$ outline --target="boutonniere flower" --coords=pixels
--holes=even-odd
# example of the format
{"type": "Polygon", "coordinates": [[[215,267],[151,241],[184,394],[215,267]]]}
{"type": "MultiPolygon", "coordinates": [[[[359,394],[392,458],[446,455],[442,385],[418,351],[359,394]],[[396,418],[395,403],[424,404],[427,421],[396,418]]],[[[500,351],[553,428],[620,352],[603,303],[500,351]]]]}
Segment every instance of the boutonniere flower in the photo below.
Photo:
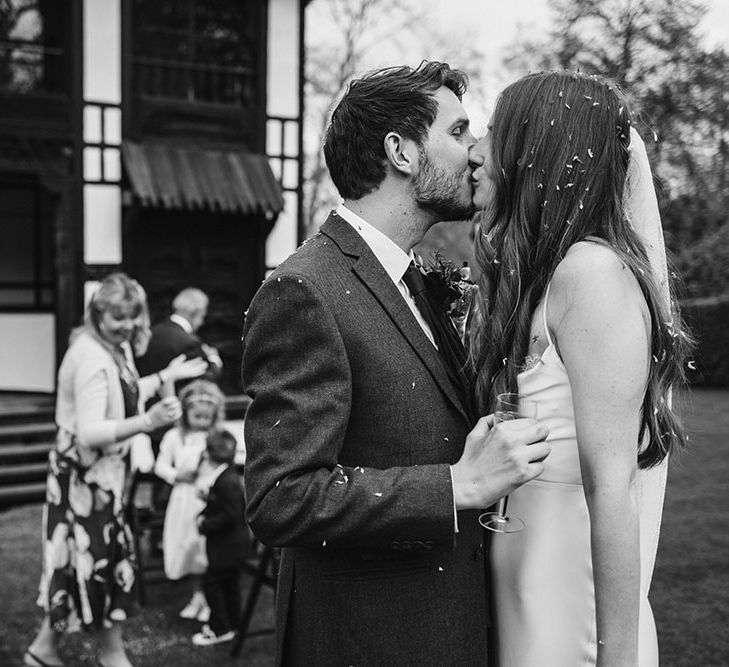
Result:
{"type": "Polygon", "coordinates": [[[466,320],[473,302],[474,292],[477,287],[471,280],[470,267],[465,263],[461,266],[437,252],[433,252],[431,263],[421,268],[428,291],[438,306],[451,318],[462,337],[466,320]]]}

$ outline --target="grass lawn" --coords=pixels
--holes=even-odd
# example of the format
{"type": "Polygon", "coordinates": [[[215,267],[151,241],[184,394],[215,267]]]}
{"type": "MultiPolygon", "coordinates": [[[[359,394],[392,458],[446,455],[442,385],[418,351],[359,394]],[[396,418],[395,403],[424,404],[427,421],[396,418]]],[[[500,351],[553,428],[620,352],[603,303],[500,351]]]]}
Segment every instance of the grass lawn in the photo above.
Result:
{"type": "MultiPolygon", "coordinates": [[[[688,450],[671,461],[661,538],[651,594],[658,629],[662,667],[716,667],[729,665],[729,391],[696,390],[680,401],[692,436],[688,450]]],[[[184,584],[163,583],[149,588],[150,604],[125,626],[125,635],[132,661],[140,667],[196,667],[239,664],[255,667],[272,665],[273,638],[269,635],[247,639],[239,661],[228,658],[229,646],[201,649],[191,646],[190,637],[200,624],[179,619],[177,613],[188,597],[184,584]]],[[[34,601],[40,564],[40,505],[33,505],[0,512],[0,665],[11,667],[20,664],[22,653],[34,634],[41,617],[34,601]]],[[[94,665],[94,644],[90,636],[81,633],[65,637],[61,651],[69,666],[94,665]]],[[[270,592],[264,588],[252,629],[272,626],[272,602],[270,592]]]]}

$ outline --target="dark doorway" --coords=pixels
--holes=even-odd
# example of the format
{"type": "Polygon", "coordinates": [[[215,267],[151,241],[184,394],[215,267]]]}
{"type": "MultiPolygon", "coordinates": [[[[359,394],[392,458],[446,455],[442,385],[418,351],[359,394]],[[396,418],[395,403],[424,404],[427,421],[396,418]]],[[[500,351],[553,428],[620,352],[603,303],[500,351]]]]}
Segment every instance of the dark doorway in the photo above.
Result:
{"type": "Polygon", "coordinates": [[[142,284],[148,294],[153,324],[169,314],[172,300],[181,289],[190,286],[203,290],[210,298],[207,319],[199,333],[202,340],[218,349],[224,363],[220,385],[227,394],[241,393],[240,373],[241,351],[240,339],[243,327],[244,314],[252,297],[263,278],[263,253],[265,218],[203,211],[195,212],[132,208],[125,215],[124,253],[126,270],[142,284]]]}

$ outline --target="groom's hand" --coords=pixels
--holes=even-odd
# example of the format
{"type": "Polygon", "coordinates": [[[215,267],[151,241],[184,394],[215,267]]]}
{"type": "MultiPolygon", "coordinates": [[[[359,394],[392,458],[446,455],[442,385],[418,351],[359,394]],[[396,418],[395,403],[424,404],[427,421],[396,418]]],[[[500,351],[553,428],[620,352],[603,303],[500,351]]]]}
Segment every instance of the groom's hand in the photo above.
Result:
{"type": "Polygon", "coordinates": [[[456,509],[485,509],[526,482],[540,475],[544,469],[543,461],[550,452],[551,446],[544,441],[549,431],[533,419],[521,419],[504,422],[494,426],[493,414],[480,419],[476,426],[467,436],[463,454],[459,461],[452,466],[453,489],[456,509]]]}

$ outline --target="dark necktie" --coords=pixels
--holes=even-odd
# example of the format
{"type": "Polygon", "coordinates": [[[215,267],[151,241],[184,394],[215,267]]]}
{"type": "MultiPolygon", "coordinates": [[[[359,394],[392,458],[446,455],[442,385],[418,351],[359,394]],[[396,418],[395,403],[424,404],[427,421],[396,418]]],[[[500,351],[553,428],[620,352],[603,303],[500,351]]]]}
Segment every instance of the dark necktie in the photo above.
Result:
{"type": "Polygon", "coordinates": [[[421,272],[412,261],[402,279],[407,286],[419,311],[430,328],[436,343],[450,380],[459,393],[468,412],[470,413],[471,402],[470,397],[471,390],[469,376],[465,367],[466,363],[466,353],[457,331],[448,316],[434,300],[428,291],[421,272]]]}

